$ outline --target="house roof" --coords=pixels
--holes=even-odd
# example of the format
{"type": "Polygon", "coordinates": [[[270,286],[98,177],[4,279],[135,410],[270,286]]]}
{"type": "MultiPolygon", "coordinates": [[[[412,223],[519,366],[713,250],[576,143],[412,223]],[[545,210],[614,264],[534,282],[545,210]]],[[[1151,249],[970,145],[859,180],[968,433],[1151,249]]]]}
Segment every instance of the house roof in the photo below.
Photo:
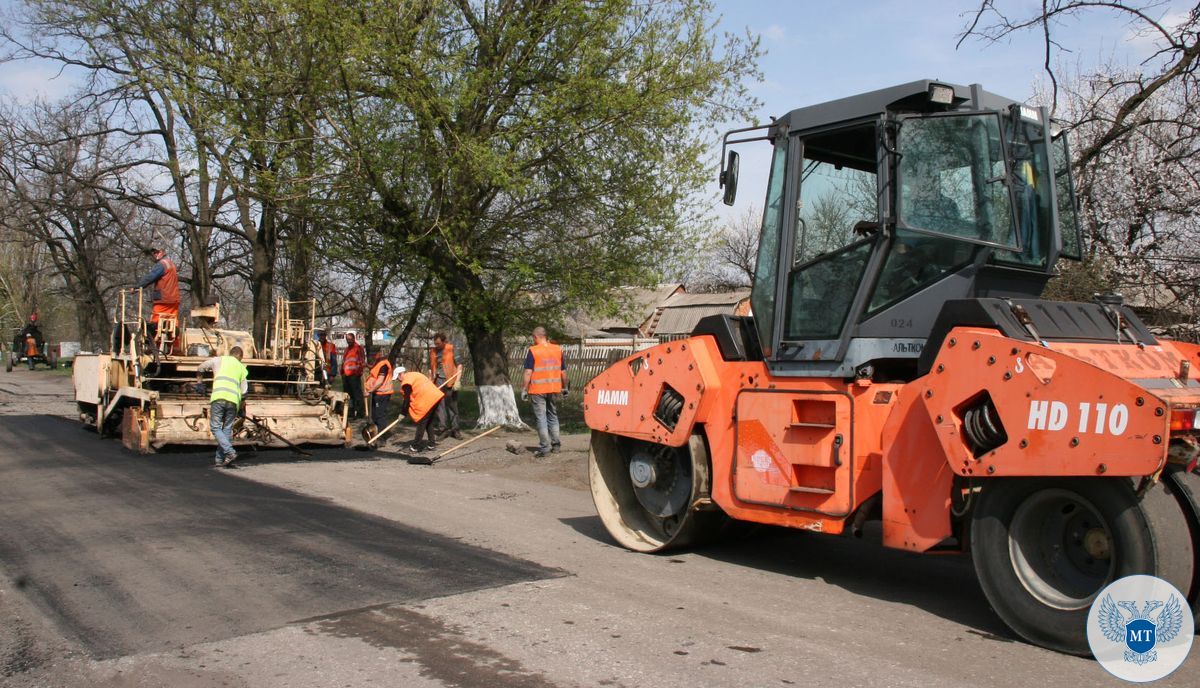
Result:
{"type": "Polygon", "coordinates": [[[750,297],[750,289],[742,289],[730,292],[707,294],[677,294],[668,299],[663,309],[654,332],[655,335],[669,335],[690,334],[701,319],[711,315],[732,315],[738,305],[750,297]]]}
{"type": "Polygon", "coordinates": [[[636,333],[668,299],[683,289],[682,283],[659,284],[654,288],[618,287],[616,298],[625,305],[617,316],[595,318],[587,314],[578,313],[566,319],[565,328],[568,334],[581,337],[595,337],[615,333],[636,333]]]}
{"type": "Polygon", "coordinates": [[[667,299],[662,305],[666,308],[695,307],[704,306],[733,306],[750,297],[751,290],[748,288],[726,292],[714,293],[678,293],[667,299]]]}

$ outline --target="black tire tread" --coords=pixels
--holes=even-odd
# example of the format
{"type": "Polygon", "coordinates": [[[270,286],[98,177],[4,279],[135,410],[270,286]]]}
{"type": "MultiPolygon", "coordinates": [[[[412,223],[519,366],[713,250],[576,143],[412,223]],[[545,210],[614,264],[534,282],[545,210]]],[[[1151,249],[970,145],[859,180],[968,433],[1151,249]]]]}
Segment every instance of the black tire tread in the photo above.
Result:
{"type": "Polygon", "coordinates": [[[1182,510],[1189,529],[1193,554],[1193,576],[1189,588],[1180,588],[1186,594],[1194,616],[1196,629],[1200,632],[1200,475],[1184,470],[1183,467],[1171,466],[1164,472],[1163,481],[1168,485],[1182,510]]]}
{"type": "Polygon", "coordinates": [[[1090,655],[1086,631],[1087,609],[1061,610],[1045,606],[1026,591],[1013,572],[1008,553],[1008,523],[1021,500],[1038,490],[1053,488],[1073,490],[1101,510],[1116,538],[1142,544],[1136,548],[1125,548],[1117,562],[1116,578],[1141,573],[1162,577],[1181,589],[1190,587],[1193,575],[1194,555],[1191,538],[1176,499],[1159,483],[1139,499],[1130,480],[1119,478],[1012,478],[989,481],[975,506],[970,527],[974,566],[984,592],[994,610],[1017,635],[1039,646],[1081,656],[1090,655]]]}

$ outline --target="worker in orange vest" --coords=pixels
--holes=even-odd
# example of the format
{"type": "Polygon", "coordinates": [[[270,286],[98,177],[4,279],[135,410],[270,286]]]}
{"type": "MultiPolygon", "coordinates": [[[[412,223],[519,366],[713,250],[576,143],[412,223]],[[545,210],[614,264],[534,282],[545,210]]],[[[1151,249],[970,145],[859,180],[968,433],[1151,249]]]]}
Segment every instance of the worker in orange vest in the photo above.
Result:
{"type": "Polygon", "coordinates": [[[457,397],[462,375],[456,359],[454,345],[449,342],[445,333],[437,332],[433,339],[433,346],[429,349],[430,375],[435,385],[442,387],[445,395],[437,423],[441,426],[438,430],[440,436],[450,435],[457,439],[462,437],[459,426],[457,397]],[[444,384],[450,379],[450,384],[444,384]]]}
{"type": "Polygon", "coordinates": [[[417,451],[434,449],[436,445],[431,423],[440,415],[439,410],[445,396],[444,392],[428,377],[421,373],[400,368],[399,383],[401,391],[401,408],[416,425],[415,434],[410,446],[417,451]],[[421,441],[424,436],[428,440],[421,441]]]}
{"type": "Polygon", "coordinates": [[[568,390],[568,382],[562,348],[548,341],[544,327],[538,326],[533,331],[534,343],[527,352],[524,365],[524,384],[522,398],[530,401],[533,408],[539,439],[539,448],[534,456],[540,458],[560,451],[561,443],[557,410],[557,402],[560,395],[566,397],[568,390]]]}
{"type": "Polygon", "coordinates": [[[384,352],[380,350],[374,353],[374,362],[368,374],[366,382],[366,392],[370,397],[370,420],[375,426],[377,431],[381,431],[387,424],[387,417],[392,396],[394,392],[393,377],[393,365],[384,352]]]}
{"type": "Polygon", "coordinates": [[[35,359],[40,353],[38,345],[36,340],[32,334],[27,334],[24,341],[25,354],[29,370],[34,370],[35,366],[35,359]]]}
{"type": "Polygon", "coordinates": [[[347,344],[342,361],[342,375],[343,389],[349,396],[349,404],[348,415],[350,419],[358,419],[366,416],[367,412],[364,406],[364,395],[362,383],[362,375],[365,364],[366,353],[363,347],[357,343],[354,333],[346,333],[347,344]]]}
{"type": "Polygon", "coordinates": [[[318,335],[319,344],[324,360],[324,365],[325,381],[327,385],[332,383],[332,381],[337,375],[338,368],[337,363],[337,348],[335,344],[328,340],[327,331],[321,331],[318,335]]]}
{"type": "Polygon", "coordinates": [[[153,248],[150,252],[156,264],[137,284],[138,289],[154,285],[150,293],[153,304],[150,322],[148,330],[152,343],[157,333],[159,321],[165,318],[172,318],[178,323],[180,300],[178,276],[176,267],[162,248],[153,248]]]}

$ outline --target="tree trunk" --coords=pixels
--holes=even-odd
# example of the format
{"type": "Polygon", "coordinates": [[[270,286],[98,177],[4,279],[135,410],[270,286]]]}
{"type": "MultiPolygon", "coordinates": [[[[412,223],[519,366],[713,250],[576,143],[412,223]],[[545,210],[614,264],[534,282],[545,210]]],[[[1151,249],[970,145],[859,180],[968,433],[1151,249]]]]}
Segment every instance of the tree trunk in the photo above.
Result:
{"type": "Polygon", "coordinates": [[[111,325],[107,309],[94,277],[81,278],[78,276],[67,279],[67,284],[78,297],[76,304],[76,320],[80,339],[81,349],[93,351],[105,350],[111,338],[111,325]]]}
{"type": "Polygon", "coordinates": [[[206,306],[211,300],[212,279],[207,240],[209,232],[199,230],[194,226],[189,226],[187,233],[188,240],[187,244],[192,266],[192,274],[190,284],[192,308],[206,306]]]}
{"type": "Polygon", "coordinates": [[[496,331],[477,327],[464,327],[471,357],[481,412],[476,426],[481,429],[501,425],[517,428],[526,427],[520,417],[513,388],[507,370],[507,356],[502,334],[496,331]]]}
{"type": "Polygon", "coordinates": [[[257,240],[252,246],[252,279],[251,283],[253,323],[251,333],[261,354],[264,349],[275,344],[268,341],[273,306],[274,246],[257,240]]]}
{"type": "Polygon", "coordinates": [[[455,309],[457,319],[466,337],[471,356],[475,383],[479,397],[480,411],[477,427],[484,428],[502,425],[517,428],[526,427],[520,417],[507,368],[507,356],[503,333],[492,318],[492,307],[489,301],[487,288],[477,276],[460,268],[449,258],[434,261],[439,276],[455,309]]]}
{"type": "Polygon", "coordinates": [[[303,236],[304,228],[296,228],[298,235],[292,241],[288,242],[288,250],[291,261],[287,291],[290,300],[308,302],[313,298],[313,275],[312,246],[310,241],[303,236]]]}

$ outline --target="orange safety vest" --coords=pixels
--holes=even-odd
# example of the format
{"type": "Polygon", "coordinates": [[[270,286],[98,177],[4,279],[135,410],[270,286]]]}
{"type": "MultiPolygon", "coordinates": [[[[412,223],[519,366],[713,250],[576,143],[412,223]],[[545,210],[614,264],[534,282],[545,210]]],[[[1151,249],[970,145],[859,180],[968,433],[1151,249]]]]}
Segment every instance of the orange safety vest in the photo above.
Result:
{"type": "MultiPolygon", "coordinates": [[[[458,368],[455,360],[453,344],[446,342],[442,351],[442,368],[446,380],[453,378],[458,368]]],[[[429,351],[430,369],[430,376],[436,378],[437,374],[437,348],[431,347],[429,351]]],[[[456,386],[456,383],[452,383],[451,386],[456,386]]]]}
{"type": "Polygon", "coordinates": [[[384,358],[371,367],[366,384],[366,389],[368,393],[380,395],[390,395],[394,393],[394,388],[391,379],[393,368],[391,362],[384,358]]]}
{"type": "Polygon", "coordinates": [[[401,387],[410,386],[412,390],[408,400],[409,404],[408,411],[410,417],[414,423],[420,422],[444,396],[444,392],[428,377],[416,371],[403,373],[400,377],[401,387]]]}
{"type": "Polygon", "coordinates": [[[177,270],[172,261],[168,258],[164,257],[159,262],[164,264],[165,271],[155,284],[156,293],[155,303],[170,304],[179,304],[180,300],[180,294],[177,270]]]}
{"type": "Polygon", "coordinates": [[[38,355],[38,349],[36,339],[31,335],[27,335],[25,340],[26,354],[27,357],[34,357],[38,355]]]}
{"type": "Polygon", "coordinates": [[[357,376],[361,375],[364,366],[365,352],[364,348],[357,342],[347,348],[343,358],[342,369],[343,376],[357,376]]]}
{"type": "Polygon", "coordinates": [[[336,344],[327,340],[321,345],[325,360],[326,372],[329,373],[333,372],[332,363],[336,357],[337,351],[336,344]]]}
{"type": "Polygon", "coordinates": [[[561,346],[551,343],[529,347],[533,358],[533,367],[528,390],[529,394],[556,394],[562,392],[562,376],[563,360],[561,346]]]}

